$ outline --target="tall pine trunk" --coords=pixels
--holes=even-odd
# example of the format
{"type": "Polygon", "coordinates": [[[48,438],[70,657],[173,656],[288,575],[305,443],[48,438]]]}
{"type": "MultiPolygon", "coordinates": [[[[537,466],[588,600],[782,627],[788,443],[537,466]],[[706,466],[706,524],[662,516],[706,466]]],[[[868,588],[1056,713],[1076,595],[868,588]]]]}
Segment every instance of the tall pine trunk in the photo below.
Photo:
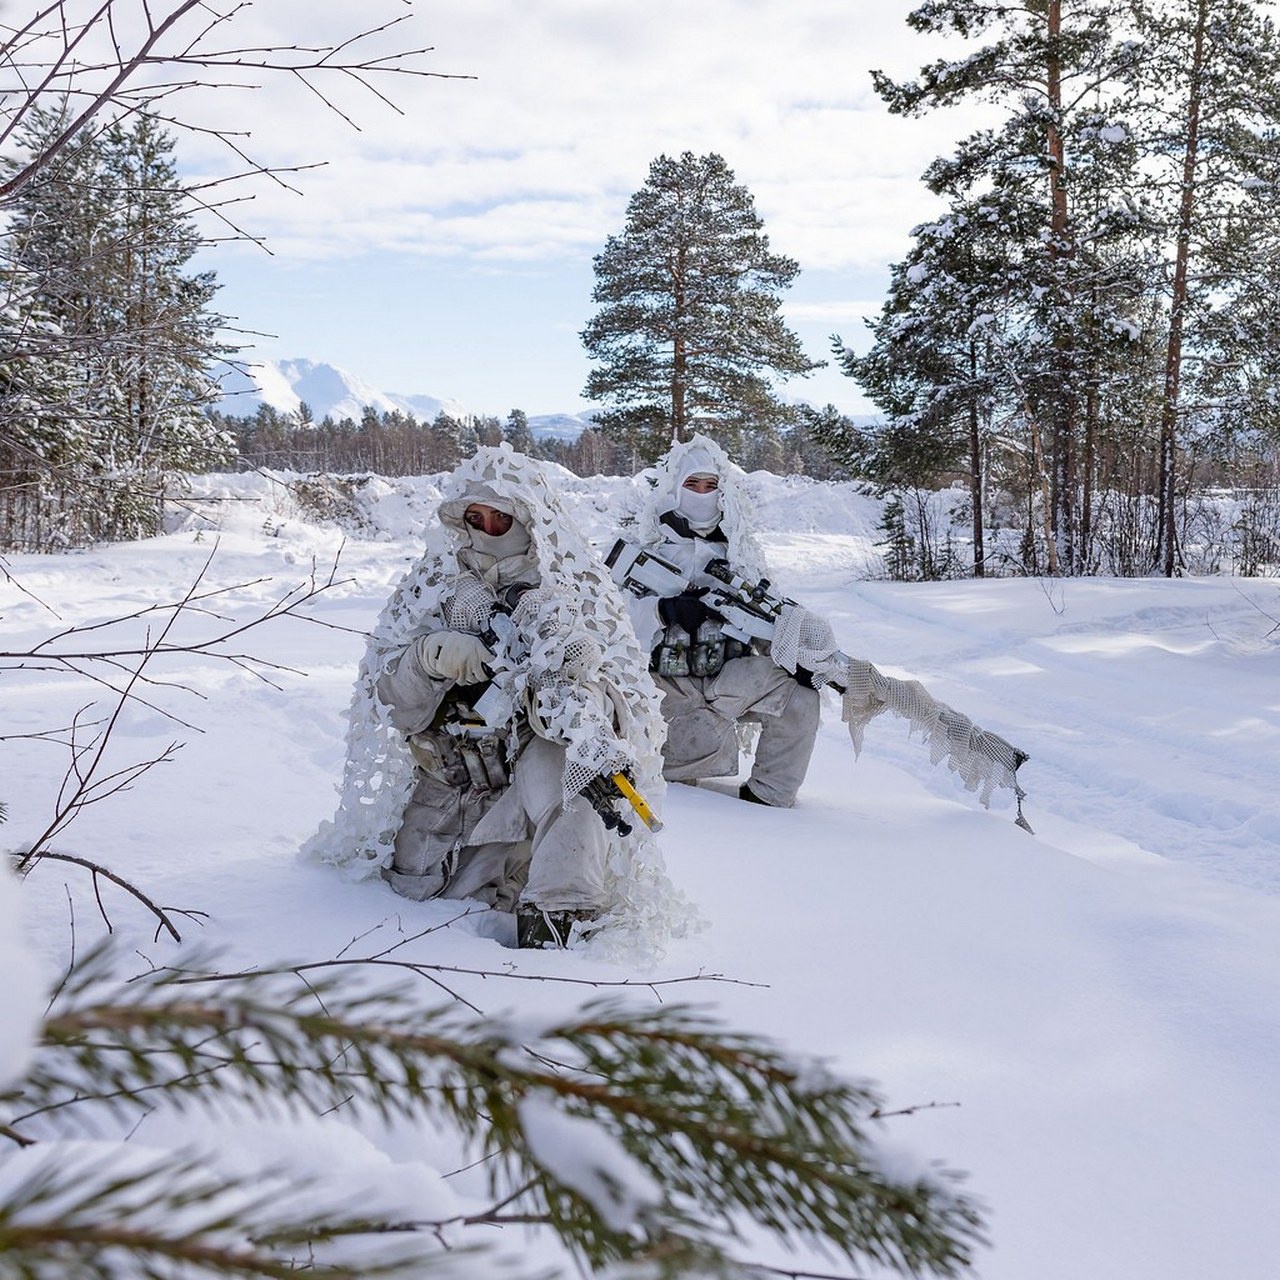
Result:
{"type": "Polygon", "coordinates": [[[685,442],[690,438],[687,409],[687,356],[685,332],[685,308],[683,283],[687,266],[685,253],[682,246],[677,253],[677,266],[674,273],[673,306],[675,329],[673,344],[670,387],[672,442],[685,442]]]}
{"type": "MultiPolygon", "coordinates": [[[[971,394],[968,404],[968,422],[970,487],[972,511],[973,575],[977,578],[985,577],[985,558],[983,504],[983,477],[979,405],[971,394]]],[[[970,385],[976,385],[978,362],[976,347],[970,343],[970,385]]]]}
{"type": "Polygon", "coordinates": [[[1081,471],[1081,509],[1079,533],[1080,557],[1080,572],[1090,573],[1093,516],[1094,481],[1097,468],[1097,447],[1099,406],[1097,362],[1094,358],[1090,363],[1086,394],[1083,430],[1083,455],[1081,471]]]}
{"type": "Polygon", "coordinates": [[[1196,200],[1196,176],[1202,99],[1208,0],[1198,0],[1190,69],[1182,179],[1161,414],[1159,461],[1159,540],[1163,574],[1172,578],[1176,569],[1176,460],[1182,342],[1188,291],[1187,284],[1192,224],[1196,200]]]}
{"type": "Polygon", "coordinates": [[[1050,115],[1045,140],[1050,189],[1050,229],[1049,254],[1054,292],[1055,314],[1052,319],[1053,346],[1050,399],[1051,409],[1051,534],[1057,545],[1060,565],[1069,573],[1076,567],[1075,528],[1075,432],[1074,351],[1070,327],[1064,318],[1071,310],[1067,277],[1074,252],[1069,221],[1064,142],[1059,123],[1062,111],[1061,0],[1048,0],[1046,12],[1047,30],[1046,95],[1050,115]]]}

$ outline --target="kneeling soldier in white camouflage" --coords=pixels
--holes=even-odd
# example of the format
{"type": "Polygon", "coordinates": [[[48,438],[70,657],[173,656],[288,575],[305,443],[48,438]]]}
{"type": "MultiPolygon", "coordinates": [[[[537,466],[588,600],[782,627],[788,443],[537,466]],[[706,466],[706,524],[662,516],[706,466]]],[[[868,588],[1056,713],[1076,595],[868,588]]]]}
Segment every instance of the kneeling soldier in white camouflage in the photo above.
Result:
{"type": "Polygon", "coordinates": [[[763,556],[744,519],[744,474],[715,442],[701,435],[672,447],[651,473],[656,481],[633,530],[626,530],[609,558],[616,580],[629,587],[628,602],[639,643],[651,651],[651,671],[663,697],[662,710],[668,726],[664,755],[665,778],[685,782],[737,775],[741,747],[759,727],[750,776],[738,789],[741,799],[771,806],[791,807],[806,773],[819,724],[820,699],[807,670],[782,668],[772,655],[770,641],[756,635],[738,639],[726,632],[726,618],[706,600],[723,583],[707,573],[707,565],[722,560],[741,578],[758,583],[764,578],[763,556]],[[665,585],[661,573],[645,574],[645,554],[636,566],[637,547],[678,571],[665,585]]]}
{"type": "Polygon", "coordinates": [[[653,795],[662,729],[656,692],[647,680],[616,589],[549,489],[538,464],[502,446],[483,450],[453,473],[438,511],[445,544],[433,546],[403,580],[379,620],[357,683],[344,806],[310,852],[349,865],[373,861],[394,890],[410,899],[468,898],[516,915],[519,946],[562,945],[591,926],[608,906],[607,863],[632,838],[638,815],[657,827],[636,786],[653,795]],[[361,745],[362,723],[375,737],[361,745]]]}
{"type": "Polygon", "coordinates": [[[819,691],[825,688],[836,694],[855,752],[860,752],[865,726],[887,710],[908,720],[934,764],[945,763],[986,806],[995,788],[1010,788],[1017,803],[1016,823],[1028,830],[1018,772],[1028,753],[931,696],[918,681],[885,676],[870,662],[839,650],[831,624],[794,600],[776,594],[764,574],[763,557],[744,524],[743,476],[713,441],[697,435],[689,443],[675,446],[643,481],[652,491],[634,530],[625,530],[606,557],[615,581],[627,589],[637,638],[648,647],[668,726],[663,770],[668,780],[689,781],[737,774],[742,740],[758,726],[759,736],[750,777],[739,789],[739,798],[769,805],[791,806],[807,770],[819,721],[819,691]]]}

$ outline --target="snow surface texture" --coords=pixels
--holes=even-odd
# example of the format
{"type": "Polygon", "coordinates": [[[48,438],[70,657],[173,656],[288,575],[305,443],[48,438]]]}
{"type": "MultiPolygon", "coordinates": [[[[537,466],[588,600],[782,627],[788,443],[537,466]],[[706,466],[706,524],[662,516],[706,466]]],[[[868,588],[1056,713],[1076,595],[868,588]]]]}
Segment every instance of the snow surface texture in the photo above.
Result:
{"type": "Polygon", "coordinates": [[[0,1090],[10,1085],[21,1076],[28,1063],[34,1033],[45,1004],[40,995],[40,976],[29,948],[24,945],[21,912],[21,897],[17,883],[0,869],[0,970],[5,976],[4,990],[0,998],[0,1090]]]}
{"type": "MultiPolygon", "coordinates": [[[[641,971],[600,954],[505,951],[463,903],[404,903],[376,879],[356,883],[297,859],[298,846],[332,810],[344,756],[345,714],[367,631],[411,562],[439,497],[439,479],[368,482],[357,495],[365,532],[356,538],[305,519],[287,489],[267,477],[201,480],[201,495],[167,537],[64,557],[10,557],[15,585],[0,582],[8,649],[69,625],[120,615],[182,594],[218,540],[211,579],[243,585],[219,610],[243,621],[342,551],[340,579],[312,610],[330,626],[280,620],[236,643],[280,665],[269,682],[212,657],[171,661],[150,701],[200,727],[193,733],[140,703],[128,708],[117,731],[117,760],[145,758],[178,737],[186,746],[127,794],[88,810],[57,847],[95,857],[169,904],[211,913],[189,940],[244,964],[370,953],[435,927],[397,954],[466,969],[634,982],[631,1000],[653,1000],[644,982],[699,974],[728,976],[677,988],[734,1027],[768,1035],[848,1076],[877,1079],[892,1108],[925,1107],[884,1124],[884,1162],[941,1160],[965,1170],[990,1211],[991,1245],[977,1260],[982,1280],[1271,1280],[1280,1254],[1280,1130],[1275,1107],[1280,1064],[1280,820],[1275,763],[1280,752],[1280,583],[1256,579],[987,581],[908,585],[875,580],[878,506],[847,487],[757,474],[749,478],[765,552],[778,589],[830,620],[841,649],[929,692],[1031,753],[1021,773],[1035,837],[1015,828],[1007,793],[985,812],[896,717],[877,717],[856,762],[832,694],[797,808],[778,812],[736,801],[736,780],[667,789],[661,845],[669,877],[707,922],[641,971]]],[[[347,1191],[426,1217],[474,1205],[483,1193],[477,1170],[446,1179],[456,1154],[440,1134],[347,1125],[341,1117],[276,1124],[156,1113],[139,1124],[133,1143],[161,1148],[207,1141],[224,1168],[242,1168],[252,1155],[342,1182],[347,1191]]],[[[66,959],[73,915],[80,948],[101,930],[87,882],[69,868],[45,863],[24,886],[28,938],[49,982],[66,959]]],[[[45,827],[66,760],[57,745],[25,738],[0,743],[0,792],[11,808],[0,838],[16,848],[45,827]]],[[[15,736],[62,725],[95,693],[45,671],[4,675],[3,732],[15,736]]],[[[450,985],[484,1011],[543,1026],[579,1001],[584,989],[458,973],[450,985]]],[[[631,481],[564,478],[563,501],[603,549],[631,481]]],[[[0,1066],[14,1062],[32,1001],[5,928],[0,1066]]],[[[121,940],[163,963],[174,951],[123,898],[106,895],[121,940]]],[[[502,1247],[529,1260],[562,1261],[550,1240],[503,1233],[502,1247]]],[[[764,1255],[788,1271],[847,1272],[828,1257],[764,1255]]],[[[558,1163],[582,1175],[613,1157],[563,1152],[558,1163]]],[[[539,1132],[555,1161],[555,1123],[539,1132]]]]}

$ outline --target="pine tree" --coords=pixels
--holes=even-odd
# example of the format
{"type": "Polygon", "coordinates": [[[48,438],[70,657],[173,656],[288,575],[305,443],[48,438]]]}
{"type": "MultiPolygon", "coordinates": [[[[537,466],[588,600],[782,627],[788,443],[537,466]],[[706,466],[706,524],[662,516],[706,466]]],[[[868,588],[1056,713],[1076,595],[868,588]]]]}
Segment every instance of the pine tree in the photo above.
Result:
{"type": "Polygon", "coordinates": [[[895,1170],[880,1159],[875,1134],[883,1110],[876,1092],[750,1036],[731,1033],[690,1009],[661,1004],[642,1009],[602,1000],[517,1038],[508,1019],[492,1021],[465,1013],[461,1003],[428,1008],[413,987],[386,985],[384,974],[431,979],[432,965],[380,956],[226,974],[199,962],[119,980],[110,950],[102,948],[74,964],[51,1001],[29,1072],[0,1095],[0,1271],[32,1280],[79,1276],[110,1280],[139,1275],[282,1277],[301,1271],[334,1280],[431,1274],[431,1264],[448,1261],[438,1235],[456,1247],[487,1240],[505,1223],[544,1225],[595,1275],[619,1263],[659,1280],[698,1275],[747,1280],[761,1271],[739,1255],[755,1237],[809,1245],[895,1274],[957,1276],[967,1269],[983,1233],[980,1212],[944,1167],[895,1170]],[[269,1117],[286,1105],[299,1114],[442,1128],[459,1134],[488,1174],[493,1208],[448,1222],[414,1221],[404,1210],[337,1203],[333,1191],[298,1184],[286,1168],[255,1170],[253,1195],[244,1195],[244,1172],[160,1149],[141,1159],[131,1144],[99,1142],[90,1160],[73,1140],[110,1116],[123,1120],[157,1109],[217,1108],[229,1100],[269,1117]]]}
{"type": "Polygon", "coordinates": [[[463,424],[452,415],[442,410],[437,415],[432,424],[432,434],[436,455],[439,461],[437,469],[442,470],[452,468],[466,456],[463,424]]]}
{"type": "MultiPolygon", "coordinates": [[[[1001,112],[999,123],[966,138],[951,156],[938,159],[925,176],[929,187],[947,200],[950,213],[1006,242],[987,249],[988,257],[1000,251],[1017,263],[1020,296],[1006,295],[1007,313],[1020,339],[1020,357],[1007,408],[1022,418],[1029,454],[1043,459],[1047,556],[1050,571],[1075,571],[1082,564],[1081,511],[1081,442],[1093,404],[1088,397],[1089,380],[1102,366],[1100,352],[1115,345],[1118,320],[1130,306],[1122,287],[1139,276],[1140,220],[1129,216],[1122,187],[1128,176],[1118,159],[1131,133],[1126,126],[1136,53],[1130,43],[1115,36],[1123,11],[1113,0],[1044,0],[1023,6],[995,8],[969,0],[932,0],[914,10],[907,20],[917,30],[990,40],[965,58],[932,63],[913,81],[897,83],[875,72],[876,87],[893,112],[911,116],[967,99],[994,102],[1001,112]],[[994,221],[984,215],[992,205],[1001,212],[994,221]]],[[[956,330],[965,331],[967,301],[954,319],[956,330]]]]}
{"type": "MultiPolygon", "coordinates": [[[[184,270],[199,244],[171,158],[172,142],[152,119],[138,118],[127,128],[117,125],[99,134],[83,130],[19,190],[13,201],[6,230],[6,277],[17,323],[26,337],[24,360],[45,370],[35,381],[63,389],[41,404],[39,433],[50,443],[43,453],[58,485],[76,488],[67,515],[77,523],[70,539],[138,536],[156,531],[165,485],[172,474],[201,469],[226,457],[231,444],[203,412],[217,393],[208,368],[224,351],[214,336],[221,320],[208,309],[217,286],[209,274],[190,275],[184,270]]],[[[65,125],[61,114],[35,109],[27,119],[20,139],[26,152],[37,155],[65,125]]]]}
{"type": "MultiPolygon", "coordinates": [[[[1224,371],[1239,368],[1243,377],[1250,362],[1249,341],[1235,342],[1234,332],[1258,331],[1245,317],[1258,314],[1252,301],[1259,281],[1273,275],[1280,216],[1273,196],[1280,178],[1280,40],[1265,5],[1247,0],[1137,0],[1134,5],[1144,55],[1141,61],[1145,142],[1151,191],[1163,214],[1167,324],[1159,419],[1159,569],[1171,576],[1179,566],[1177,519],[1179,459],[1188,431],[1215,420],[1216,408],[1206,408],[1222,387],[1224,371]]],[[[1252,383],[1251,406],[1266,419],[1278,389],[1274,374],[1252,383]]]]}
{"type": "Polygon", "coordinates": [[[678,160],[662,155],[652,163],[645,185],[630,199],[624,232],[610,238],[594,262],[596,282],[592,297],[601,307],[581,335],[590,358],[601,365],[589,374],[585,397],[612,406],[598,417],[603,429],[650,461],[675,441],[701,431],[733,446],[750,426],[779,426],[796,420],[796,411],[776,398],[770,378],[805,375],[821,364],[807,358],[779,313],[779,293],[791,285],[800,269],[793,260],[772,252],[752,197],[718,154],[697,157],[686,151],[678,160]]]}
{"type": "Polygon", "coordinates": [[[67,540],[64,524],[66,505],[59,501],[61,477],[82,472],[90,455],[91,436],[82,420],[71,410],[80,380],[72,353],[62,348],[62,329],[40,305],[31,273],[7,263],[0,265],[0,449],[0,549],[32,549],[64,545],[67,540]]]}
{"type": "Polygon", "coordinates": [[[535,457],[537,443],[529,424],[527,415],[523,410],[513,409],[508,415],[502,437],[518,452],[535,457]]]}
{"type": "MultiPolygon", "coordinates": [[[[101,141],[86,133],[67,146],[10,208],[4,235],[4,416],[0,423],[6,455],[3,545],[24,549],[50,549],[83,542],[101,505],[100,494],[87,480],[97,468],[97,425],[90,410],[94,377],[82,335],[97,322],[96,298],[77,265],[95,258],[92,227],[108,221],[108,210],[93,176],[105,162],[101,141]]],[[[34,152],[61,121],[59,114],[38,107],[29,116],[18,138],[20,144],[34,152]]]]}
{"type": "MultiPolygon", "coordinates": [[[[120,399],[111,424],[118,429],[124,466],[135,477],[148,476],[153,490],[162,492],[168,474],[199,471],[226,456],[228,442],[211,429],[204,410],[220,394],[209,370],[228,351],[216,338],[222,318],[210,309],[218,287],[211,272],[190,274],[186,268],[201,244],[193,223],[184,210],[184,197],[172,157],[174,141],[152,118],[143,116],[126,129],[118,124],[107,132],[108,164],[105,176],[117,208],[119,242],[110,264],[116,283],[111,291],[116,339],[111,346],[109,383],[120,399]]],[[[139,519],[139,532],[155,532],[139,519]]]]}
{"type": "Polygon", "coordinates": [[[864,432],[832,422],[825,427],[825,443],[850,470],[871,480],[881,491],[934,487],[950,472],[967,463],[971,505],[974,575],[983,576],[985,563],[983,518],[985,455],[998,402],[1019,400],[1017,389],[1024,365],[1023,333],[1017,302],[1024,295],[1018,203],[1004,206],[994,194],[957,208],[944,219],[917,227],[912,252],[892,269],[890,290],[880,316],[871,325],[875,340],[868,354],[858,356],[837,340],[834,350],[844,371],[858,382],[887,418],[884,427],[864,432]]]}

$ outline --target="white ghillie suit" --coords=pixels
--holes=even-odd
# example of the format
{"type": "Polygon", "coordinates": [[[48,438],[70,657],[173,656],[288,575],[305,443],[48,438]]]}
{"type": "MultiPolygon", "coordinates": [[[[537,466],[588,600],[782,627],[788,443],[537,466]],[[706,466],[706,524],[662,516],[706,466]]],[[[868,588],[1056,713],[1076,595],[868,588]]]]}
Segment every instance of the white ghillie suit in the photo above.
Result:
{"type": "Polygon", "coordinates": [[[579,791],[600,774],[626,767],[649,805],[660,807],[662,723],[658,699],[617,591],[598,558],[564,511],[539,464],[503,446],[483,448],[444,481],[439,526],[428,533],[425,553],[398,584],[374,626],[357,678],[350,711],[341,804],[301,851],[307,860],[335,864],[355,880],[379,874],[410,898],[474,896],[509,911],[520,896],[546,910],[588,908],[619,942],[628,933],[648,944],[688,923],[686,910],[666,880],[656,843],[639,820],[626,838],[606,829],[579,791]],[[476,795],[458,769],[457,747],[442,768],[436,749],[451,749],[437,712],[454,682],[430,678],[414,640],[442,629],[478,633],[490,625],[497,596],[514,581],[537,584],[518,598],[492,668],[498,713],[487,707],[487,720],[499,730],[498,786],[476,795]],[[511,513],[530,535],[525,553],[499,560],[476,552],[461,514],[474,501],[511,513]]]}
{"type": "Polygon", "coordinates": [[[630,597],[628,601],[640,646],[656,654],[655,682],[661,690],[668,733],[664,751],[664,775],[675,782],[736,775],[741,754],[756,736],[751,774],[743,796],[777,807],[790,807],[805,776],[819,722],[819,693],[771,658],[769,643],[759,640],[746,647],[721,638],[716,618],[703,616],[695,593],[720,584],[703,571],[712,559],[726,559],[737,574],[756,583],[765,575],[764,557],[746,520],[750,502],[746,476],[714,441],[697,434],[688,442],[675,444],[654,467],[637,478],[644,499],[633,531],[622,533],[678,568],[695,592],[686,598],[630,597]],[[715,475],[719,488],[712,494],[693,494],[683,483],[697,474],[715,475]],[[694,656],[689,663],[681,656],[682,650],[694,656]]]}

